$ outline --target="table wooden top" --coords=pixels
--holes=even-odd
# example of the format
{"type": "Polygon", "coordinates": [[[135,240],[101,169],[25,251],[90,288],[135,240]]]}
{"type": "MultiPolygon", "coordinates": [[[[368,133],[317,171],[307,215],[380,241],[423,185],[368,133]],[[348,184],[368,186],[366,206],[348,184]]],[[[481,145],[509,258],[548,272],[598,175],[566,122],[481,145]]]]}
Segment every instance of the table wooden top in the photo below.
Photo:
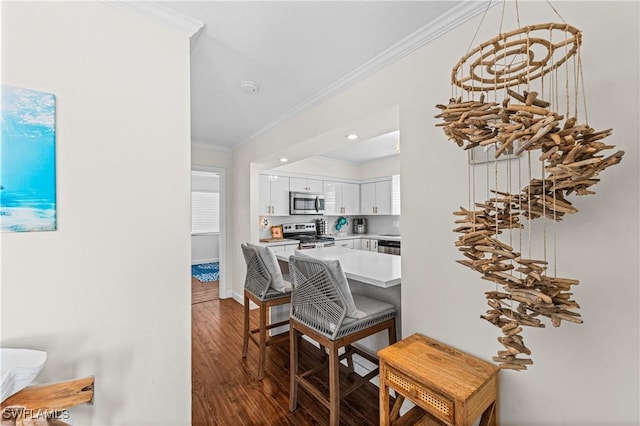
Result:
{"type": "Polygon", "coordinates": [[[499,368],[495,365],[458,350],[438,341],[417,333],[379,351],[378,355],[381,361],[398,370],[415,380],[439,390],[455,400],[465,401],[485,383],[498,374],[499,368]]]}

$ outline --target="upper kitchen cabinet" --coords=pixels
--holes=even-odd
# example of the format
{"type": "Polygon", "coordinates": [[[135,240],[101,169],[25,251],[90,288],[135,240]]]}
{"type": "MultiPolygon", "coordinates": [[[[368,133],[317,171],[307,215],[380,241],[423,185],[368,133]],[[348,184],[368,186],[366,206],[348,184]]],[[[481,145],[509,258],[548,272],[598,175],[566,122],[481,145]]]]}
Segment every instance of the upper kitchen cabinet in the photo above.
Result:
{"type": "Polygon", "coordinates": [[[260,174],[259,179],[260,215],[285,216],[289,216],[289,200],[290,178],[285,176],[267,175],[260,174]]]}
{"type": "Polygon", "coordinates": [[[364,183],[360,185],[361,201],[361,214],[367,215],[371,214],[376,215],[392,215],[392,180],[383,180],[383,181],[364,183]]]}
{"type": "Polygon", "coordinates": [[[329,181],[324,181],[325,207],[325,215],[355,215],[360,214],[360,185],[352,183],[329,181]]]}
{"type": "Polygon", "coordinates": [[[297,192],[323,193],[323,181],[321,180],[301,178],[291,177],[290,180],[290,191],[297,192]]]}

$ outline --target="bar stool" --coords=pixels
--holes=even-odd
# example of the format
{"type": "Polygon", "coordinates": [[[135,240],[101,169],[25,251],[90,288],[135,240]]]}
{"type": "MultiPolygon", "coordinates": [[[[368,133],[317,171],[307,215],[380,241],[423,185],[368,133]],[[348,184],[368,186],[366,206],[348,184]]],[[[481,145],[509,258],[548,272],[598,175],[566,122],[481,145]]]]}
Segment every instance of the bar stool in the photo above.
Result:
{"type": "Polygon", "coordinates": [[[270,307],[290,303],[291,297],[291,284],[283,278],[281,271],[274,253],[267,247],[263,247],[247,243],[241,245],[247,268],[244,289],[244,329],[242,359],[247,357],[249,339],[259,347],[258,374],[258,380],[263,380],[267,346],[286,341],[288,336],[288,332],[281,333],[275,336],[268,336],[269,330],[288,324],[288,319],[271,325],[267,318],[270,307]],[[250,300],[258,306],[259,312],[259,327],[251,329],[249,309],[250,300]]]}
{"type": "Polygon", "coordinates": [[[347,357],[349,372],[353,373],[352,354],[357,354],[377,365],[378,359],[364,351],[354,347],[352,343],[384,330],[388,331],[389,345],[396,342],[396,312],[394,306],[368,297],[351,293],[348,283],[338,260],[322,260],[300,255],[290,256],[289,265],[293,287],[291,301],[290,332],[290,412],[297,408],[297,393],[299,385],[330,410],[330,425],[338,425],[340,416],[340,398],[346,396],[378,374],[379,367],[364,376],[359,376],[355,382],[341,391],[339,384],[339,362],[347,357]],[[326,362],[303,373],[298,373],[298,344],[301,335],[306,335],[328,349],[329,389],[328,397],[309,380],[309,376],[327,369],[326,362]],[[339,356],[340,348],[345,348],[345,352],[339,356]]]}

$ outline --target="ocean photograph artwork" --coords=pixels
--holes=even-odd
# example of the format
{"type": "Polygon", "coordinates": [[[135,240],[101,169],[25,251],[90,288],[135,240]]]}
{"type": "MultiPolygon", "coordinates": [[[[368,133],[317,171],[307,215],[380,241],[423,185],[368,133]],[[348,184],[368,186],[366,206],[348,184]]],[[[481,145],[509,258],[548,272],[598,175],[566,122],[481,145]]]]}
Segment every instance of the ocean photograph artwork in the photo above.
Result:
{"type": "Polygon", "coordinates": [[[1,99],[0,168],[0,227],[2,232],[56,231],[55,113],[55,95],[33,90],[2,85],[0,89],[1,99]]]}

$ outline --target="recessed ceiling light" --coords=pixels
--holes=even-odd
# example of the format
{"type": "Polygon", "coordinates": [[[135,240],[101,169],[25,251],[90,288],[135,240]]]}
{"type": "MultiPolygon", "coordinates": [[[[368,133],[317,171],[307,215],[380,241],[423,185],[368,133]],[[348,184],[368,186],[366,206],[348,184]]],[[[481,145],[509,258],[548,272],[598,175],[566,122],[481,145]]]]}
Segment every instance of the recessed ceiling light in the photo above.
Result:
{"type": "Polygon", "coordinates": [[[358,135],[354,133],[349,133],[351,134],[347,134],[346,137],[349,140],[354,140],[358,139],[358,135]]]}
{"type": "Polygon", "coordinates": [[[240,83],[240,88],[244,91],[248,93],[256,93],[258,90],[258,86],[255,82],[245,81],[240,83]]]}
{"type": "Polygon", "coordinates": [[[288,159],[284,157],[283,157],[278,160],[281,162],[288,162],[288,159]]]}

